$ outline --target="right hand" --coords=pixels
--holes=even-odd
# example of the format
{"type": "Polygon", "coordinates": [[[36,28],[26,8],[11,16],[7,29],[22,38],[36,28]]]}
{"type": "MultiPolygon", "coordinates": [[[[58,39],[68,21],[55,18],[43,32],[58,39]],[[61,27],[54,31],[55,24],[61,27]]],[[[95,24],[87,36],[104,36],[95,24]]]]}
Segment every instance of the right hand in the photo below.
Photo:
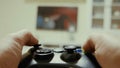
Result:
{"type": "Polygon", "coordinates": [[[105,34],[101,34],[101,35],[96,34],[92,36],[91,36],[88,40],[83,47],[83,48],[85,51],[93,53],[97,60],[101,66],[103,68],[120,68],[120,40],[116,38],[105,34]]]}

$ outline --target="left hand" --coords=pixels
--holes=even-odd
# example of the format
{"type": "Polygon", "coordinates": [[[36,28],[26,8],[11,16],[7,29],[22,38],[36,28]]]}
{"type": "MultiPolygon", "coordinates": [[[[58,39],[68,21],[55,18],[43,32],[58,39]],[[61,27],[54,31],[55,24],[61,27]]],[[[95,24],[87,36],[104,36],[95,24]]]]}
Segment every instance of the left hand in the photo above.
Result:
{"type": "Polygon", "coordinates": [[[28,31],[27,30],[23,30],[16,33],[13,33],[9,35],[0,41],[0,68],[18,68],[18,65],[22,56],[22,49],[24,45],[31,45],[38,44],[38,40],[28,31]]]}

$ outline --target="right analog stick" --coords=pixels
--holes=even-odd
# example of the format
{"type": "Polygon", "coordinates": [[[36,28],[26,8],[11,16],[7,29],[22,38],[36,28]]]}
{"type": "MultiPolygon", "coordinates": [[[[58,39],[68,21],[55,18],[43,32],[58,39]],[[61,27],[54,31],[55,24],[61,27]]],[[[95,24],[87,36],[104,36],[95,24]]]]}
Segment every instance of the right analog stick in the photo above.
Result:
{"type": "Polygon", "coordinates": [[[63,47],[65,51],[64,51],[60,57],[62,60],[68,63],[77,63],[77,62],[81,57],[80,53],[75,52],[76,48],[76,46],[72,45],[68,45],[63,47]]]}

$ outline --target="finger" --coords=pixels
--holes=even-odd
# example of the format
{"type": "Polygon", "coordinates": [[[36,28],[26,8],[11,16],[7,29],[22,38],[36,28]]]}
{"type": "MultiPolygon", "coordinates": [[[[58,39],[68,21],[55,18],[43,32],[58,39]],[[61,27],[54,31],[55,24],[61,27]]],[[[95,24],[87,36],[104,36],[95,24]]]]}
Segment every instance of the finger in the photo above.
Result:
{"type": "Polygon", "coordinates": [[[34,37],[32,33],[27,30],[24,30],[11,34],[15,40],[19,42],[23,45],[31,45],[38,44],[38,41],[36,37],[35,36],[34,37]]]}
{"type": "Polygon", "coordinates": [[[95,45],[92,40],[93,39],[88,39],[86,43],[84,44],[83,48],[85,51],[86,52],[91,52],[91,53],[95,51],[95,49],[94,45],[95,45]]]}
{"type": "Polygon", "coordinates": [[[85,44],[84,43],[83,49],[88,52],[94,52],[96,50],[97,44],[101,43],[100,42],[103,37],[102,35],[98,34],[95,34],[91,35],[85,44]]]}

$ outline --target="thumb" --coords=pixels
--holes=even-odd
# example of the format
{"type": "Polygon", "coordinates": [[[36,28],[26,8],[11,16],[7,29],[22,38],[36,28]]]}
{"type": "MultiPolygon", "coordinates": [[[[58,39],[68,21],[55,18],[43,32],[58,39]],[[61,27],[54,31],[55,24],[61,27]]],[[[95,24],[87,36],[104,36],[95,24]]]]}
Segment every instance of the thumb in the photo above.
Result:
{"type": "Polygon", "coordinates": [[[103,35],[97,34],[93,34],[93,36],[92,34],[84,45],[83,48],[85,51],[93,53],[99,46],[97,45],[101,43],[101,41],[103,41],[103,39],[104,35],[102,34],[103,35]]]}
{"type": "Polygon", "coordinates": [[[12,37],[13,35],[14,40],[18,42],[22,45],[29,45],[38,44],[38,41],[36,37],[35,36],[34,37],[32,33],[27,30],[21,30],[21,31],[14,33],[11,34],[12,37]]]}

